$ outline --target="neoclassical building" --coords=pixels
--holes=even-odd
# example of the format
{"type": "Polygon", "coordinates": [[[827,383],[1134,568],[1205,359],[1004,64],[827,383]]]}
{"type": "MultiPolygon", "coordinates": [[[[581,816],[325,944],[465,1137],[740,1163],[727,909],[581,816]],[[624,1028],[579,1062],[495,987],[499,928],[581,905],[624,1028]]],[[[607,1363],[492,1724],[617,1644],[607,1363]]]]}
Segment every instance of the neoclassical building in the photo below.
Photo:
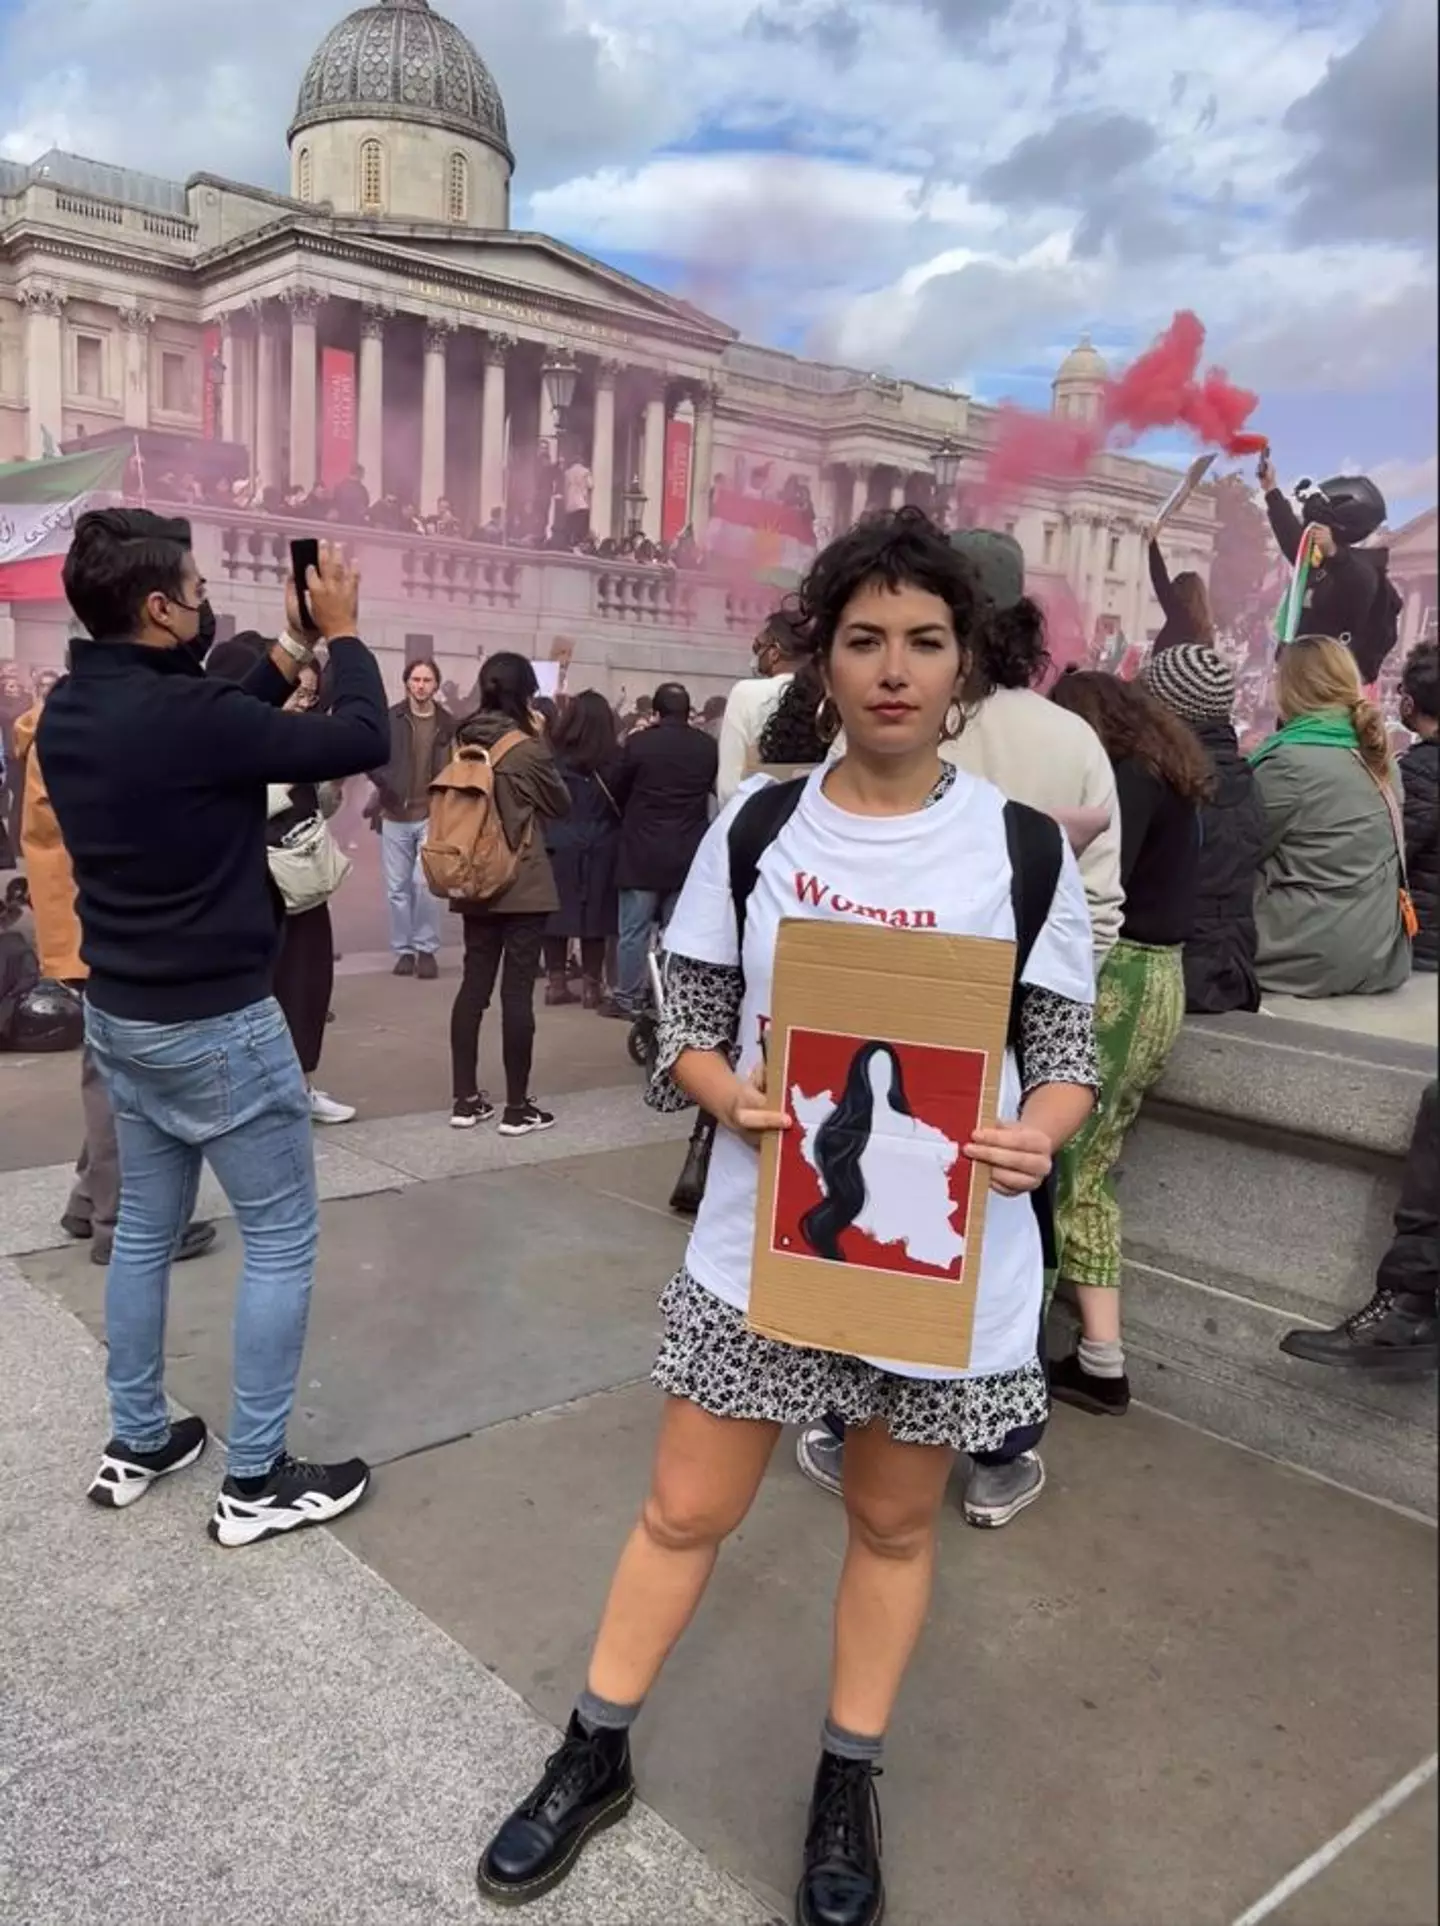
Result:
{"type": "MultiPolygon", "coordinates": [[[[376,0],[334,26],[303,73],[289,130],[288,196],[201,172],[181,184],[53,151],[31,165],[0,161],[0,464],[131,432],[149,449],[150,491],[202,441],[223,444],[260,485],[306,488],[358,464],[373,498],[389,491],[428,515],[446,497],[465,528],[508,509],[540,443],[592,469],[597,537],[639,526],[656,538],[687,522],[706,548],[717,483],[732,501],[807,492],[821,537],[875,504],[937,501],[937,485],[981,466],[994,412],[954,391],[803,359],[746,343],[723,321],[550,238],[510,228],[511,152],[502,97],[477,50],[425,0],[376,0]]],[[[381,645],[471,656],[476,627],[544,652],[558,629],[613,683],[688,659],[700,688],[733,674],[767,592],[707,580],[639,580],[643,572],[567,557],[503,556],[367,533],[367,589],[381,645]]],[[[1175,481],[1170,469],[1106,455],[1080,485],[1039,484],[1010,517],[1039,589],[1068,587],[1086,622],[1138,639],[1158,627],[1140,533],[1175,481]]],[[[283,533],[255,514],[203,509],[193,515],[207,574],[258,622],[283,569],[283,533]]],[[[63,633],[64,611],[0,607],[0,654],[41,654],[63,633]]],[[[1097,406],[1106,368],[1084,343],[1056,371],[1054,407],[1081,416],[1097,406]]],[[[1214,507],[1202,490],[1168,535],[1171,566],[1209,571],[1214,507]]]]}

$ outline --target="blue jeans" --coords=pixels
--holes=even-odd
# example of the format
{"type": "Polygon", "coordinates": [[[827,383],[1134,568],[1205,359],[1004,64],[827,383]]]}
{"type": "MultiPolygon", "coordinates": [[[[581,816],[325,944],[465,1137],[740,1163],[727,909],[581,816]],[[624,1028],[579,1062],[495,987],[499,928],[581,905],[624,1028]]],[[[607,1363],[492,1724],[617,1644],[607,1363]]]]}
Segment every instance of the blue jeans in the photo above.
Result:
{"type": "Polygon", "coordinates": [[[679,891],[665,892],[623,888],[619,900],[619,941],[617,971],[617,1000],[629,1009],[638,1009],[646,999],[647,958],[652,928],[658,923],[662,929],[667,925],[679,900],[679,891]]]}
{"type": "Polygon", "coordinates": [[[435,954],[439,948],[439,902],[430,893],[419,864],[419,853],[428,833],[428,822],[406,823],[387,821],[381,823],[382,861],[389,909],[392,951],[396,954],[435,954]]]}
{"type": "Polygon", "coordinates": [[[193,1213],[203,1161],[209,1161],[234,1211],[245,1251],[234,1316],[232,1409],[228,1437],[231,1476],[261,1478],[282,1454],[304,1342],[318,1237],[318,1207],[308,1093],[282,1011],[273,997],[224,1017],[164,1025],[119,1019],[86,1004],[86,1038],[110,1093],[119,1145],[121,1200],[106,1291],[107,1379],[114,1438],[136,1452],[159,1450],[171,1433],[164,1389],[165,1330],[172,1251],[193,1213]]]}

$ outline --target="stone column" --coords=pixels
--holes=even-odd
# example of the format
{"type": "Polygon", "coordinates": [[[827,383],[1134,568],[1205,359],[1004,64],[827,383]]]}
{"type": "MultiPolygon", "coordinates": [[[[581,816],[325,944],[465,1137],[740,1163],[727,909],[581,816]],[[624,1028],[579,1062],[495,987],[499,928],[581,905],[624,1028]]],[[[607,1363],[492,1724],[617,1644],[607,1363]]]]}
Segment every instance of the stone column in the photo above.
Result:
{"type": "Polygon", "coordinates": [[[240,441],[238,404],[239,346],[234,316],[228,313],[221,316],[220,381],[220,434],[223,441],[233,443],[240,441]]]}
{"type": "Polygon", "coordinates": [[[896,479],[892,482],[889,497],[889,506],[892,511],[897,511],[906,505],[906,480],[903,472],[897,472],[896,479]]]}
{"type": "Polygon", "coordinates": [[[591,519],[592,532],[597,541],[612,538],[615,532],[615,471],[616,385],[620,365],[612,361],[601,360],[596,367],[593,442],[591,460],[593,487],[591,519]]]}
{"type": "Polygon", "coordinates": [[[706,541],[714,472],[717,387],[707,384],[698,391],[696,399],[695,435],[692,462],[690,519],[695,541],[703,547],[706,541]]]}
{"type": "Polygon", "coordinates": [[[646,497],[642,526],[644,534],[653,542],[661,538],[665,477],[665,441],[667,421],[667,403],[663,386],[647,397],[644,419],[644,450],[642,484],[646,497]]]}
{"type": "Polygon", "coordinates": [[[282,485],[280,422],[280,360],[278,331],[269,318],[265,302],[254,304],[256,373],[255,386],[255,442],[252,465],[261,488],[282,485]]]}
{"type": "Polygon", "coordinates": [[[448,344],[457,327],[454,322],[440,317],[427,323],[425,334],[422,402],[421,515],[434,515],[439,501],[446,493],[446,393],[448,344]]]}
{"type": "Polygon", "coordinates": [[[1137,574],[1131,600],[1133,624],[1132,639],[1143,646],[1147,642],[1149,627],[1148,615],[1151,592],[1149,572],[1149,554],[1145,526],[1141,524],[1134,528],[1134,538],[1137,574]]]}
{"type": "Polygon", "coordinates": [[[489,333],[483,344],[484,369],[482,398],[479,517],[482,523],[488,520],[493,509],[506,507],[505,427],[506,419],[506,356],[516,345],[515,337],[501,333],[489,333]]]}
{"type": "Polygon", "coordinates": [[[291,315],[290,428],[289,482],[308,491],[316,485],[318,458],[318,406],[317,319],[322,297],[312,289],[292,289],[282,297],[291,315]]]}
{"type": "Polygon", "coordinates": [[[1420,640],[1424,617],[1424,595],[1421,587],[1413,587],[1406,596],[1400,635],[1402,649],[1407,652],[1420,640]]]}
{"type": "Polygon", "coordinates": [[[150,333],[155,317],[153,311],[139,306],[129,306],[118,310],[123,336],[122,406],[124,426],[136,429],[146,429],[149,419],[149,369],[150,333]]]}
{"type": "Polygon", "coordinates": [[[869,490],[874,464],[867,462],[851,462],[849,465],[852,483],[851,512],[851,522],[859,521],[867,511],[869,504],[869,490]]]}
{"type": "Polygon", "coordinates": [[[818,471],[815,503],[816,513],[817,539],[822,545],[838,535],[838,489],[835,469],[830,464],[821,463],[818,471]]]}
{"type": "Polygon", "coordinates": [[[365,481],[372,501],[378,501],[384,492],[384,341],[388,310],[366,306],[361,311],[360,326],[357,458],[365,473],[365,481]]]}
{"type": "Polygon", "coordinates": [[[62,323],[65,299],[58,289],[42,284],[20,290],[18,300],[26,315],[27,423],[27,457],[33,460],[44,456],[47,432],[57,450],[64,438],[63,401],[64,389],[62,323]]]}

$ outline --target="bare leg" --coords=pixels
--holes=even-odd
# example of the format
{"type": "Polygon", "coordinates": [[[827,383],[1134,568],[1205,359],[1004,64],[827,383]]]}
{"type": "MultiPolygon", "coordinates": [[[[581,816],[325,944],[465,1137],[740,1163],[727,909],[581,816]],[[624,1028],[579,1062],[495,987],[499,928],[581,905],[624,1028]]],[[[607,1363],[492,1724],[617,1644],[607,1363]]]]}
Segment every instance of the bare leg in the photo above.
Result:
{"type": "Polygon", "coordinates": [[[1075,1290],[1083,1338],[1091,1342],[1119,1342],[1121,1337],[1121,1293],[1119,1288],[1075,1285],[1075,1290]]]}
{"type": "Polygon", "coordinates": [[[948,1448],[896,1443],[881,1424],[847,1432],[843,1484],[850,1537],[837,1596],[830,1718],[835,1725],[853,1734],[883,1736],[928,1608],[934,1564],[936,1522],[955,1455],[948,1448]]]}
{"type": "Polygon", "coordinates": [[[647,1499],[617,1566],[590,1665],[587,1686],[598,1697],[622,1706],[642,1702],[700,1602],[724,1538],[743,1521],[761,1482],[781,1427],[771,1423],[714,1417],[684,1399],[669,1398],[666,1405],[647,1499]]]}

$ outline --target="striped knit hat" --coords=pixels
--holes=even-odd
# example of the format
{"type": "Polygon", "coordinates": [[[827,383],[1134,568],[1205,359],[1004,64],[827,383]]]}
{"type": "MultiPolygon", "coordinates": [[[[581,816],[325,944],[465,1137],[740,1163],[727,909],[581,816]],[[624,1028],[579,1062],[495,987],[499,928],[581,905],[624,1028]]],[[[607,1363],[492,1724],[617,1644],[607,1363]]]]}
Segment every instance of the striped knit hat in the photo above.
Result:
{"type": "Polygon", "coordinates": [[[1179,644],[1151,654],[1143,672],[1143,680],[1150,693],[1176,715],[1190,724],[1232,720],[1237,691],[1235,672],[1214,649],[1199,644],[1179,644]]]}

